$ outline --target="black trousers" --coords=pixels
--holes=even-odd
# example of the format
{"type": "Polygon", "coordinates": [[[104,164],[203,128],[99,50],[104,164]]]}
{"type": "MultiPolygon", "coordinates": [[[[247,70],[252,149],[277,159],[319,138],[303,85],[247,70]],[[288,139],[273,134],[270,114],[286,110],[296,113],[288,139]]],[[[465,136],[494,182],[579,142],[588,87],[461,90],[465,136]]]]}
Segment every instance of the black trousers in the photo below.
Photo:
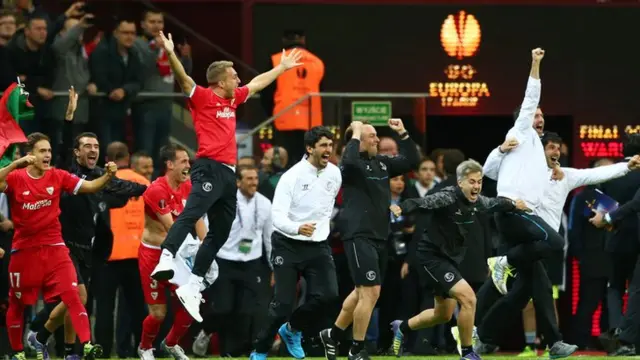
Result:
{"type": "Polygon", "coordinates": [[[634,271],[628,290],[628,299],[627,308],[620,327],[621,332],[618,339],[627,344],[635,344],[639,342],[640,328],[640,256],[638,256],[636,262],[634,271]]]}
{"type": "Polygon", "coordinates": [[[592,322],[593,315],[601,301],[605,299],[607,288],[607,278],[603,277],[597,277],[591,276],[584,271],[581,265],[580,272],[579,299],[576,312],[572,320],[572,341],[581,348],[587,347],[591,338],[592,322]]]}
{"type": "Polygon", "coordinates": [[[612,257],[612,262],[611,273],[608,280],[607,298],[609,321],[609,329],[615,329],[621,327],[623,320],[623,297],[627,289],[628,282],[632,281],[638,255],[635,251],[628,253],[608,253],[603,255],[612,257]]]}
{"type": "Polygon", "coordinates": [[[562,251],[564,246],[564,239],[542,219],[540,217],[522,212],[510,212],[506,213],[497,213],[495,217],[497,227],[503,239],[509,246],[506,254],[509,264],[515,267],[520,271],[523,267],[531,267],[534,262],[541,259],[548,258],[558,251],[562,251]]]}
{"type": "MultiPolygon", "coordinates": [[[[120,303],[119,307],[126,306],[129,319],[129,325],[136,345],[140,343],[143,321],[146,316],[146,312],[137,259],[128,259],[107,262],[103,267],[94,273],[93,282],[93,288],[96,302],[95,325],[94,334],[96,342],[102,345],[104,350],[103,355],[109,357],[113,348],[114,328],[115,308],[117,289],[121,291],[126,303],[120,303]]],[[[122,332],[122,325],[128,325],[118,323],[118,332],[122,332]]],[[[135,356],[135,354],[117,354],[121,356],[135,356]]]]}
{"type": "Polygon", "coordinates": [[[216,161],[204,158],[195,159],[191,172],[192,189],[184,209],[170,229],[162,246],[175,255],[184,241],[188,233],[192,232],[197,221],[206,213],[209,220],[209,231],[197,253],[192,273],[199,276],[204,277],[214,260],[216,255],[220,248],[227,240],[236,212],[236,199],[237,185],[234,171],[225,165],[216,161]]]}
{"type": "Polygon", "coordinates": [[[265,265],[261,258],[246,262],[237,262],[218,258],[216,260],[219,266],[219,277],[212,286],[213,308],[213,314],[219,323],[220,354],[238,357],[248,353],[251,349],[252,329],[253,318],[256,312],[263,309],[258,308],[265,283],[269,283],[270,279],[264,270],[265,265]]]}
{"type": "Polygon", "coordinates": [[[481,319],[478,333],[481,340],[486,343],[495,344],[499,341],[500,336],[508,332],[513,324],[514,320],[519,319],[522,311],[532,298],[536,312],[537,324],[547,343],[552,344],[563,339],[554,312],[552,286],[542,261],[535,261],[532,267],[519,270],[507,295],[503,296],[497,291],[491,279],[488,279],[478,292],[476,312],[476,320],[481,319]]]}
{"type": "Polygon", "coordinates": [[[280,326],[289,318],[289,323],[292,328],[299,331],[316,331],[315,326],[334,309],[334,303],[338,301],[338,288],[335,267],[331,254],[331,248],[327,242],[310,242],[290,239],[274,231],[272,238],[272,262],[274,266],[275,286],[275,292],[269,308],[269,315],[266,326],[259,334],[254,346],[258,353],[267,353],[280,326]],[[293,309],[296,298],[298,279],[300,275],[305,279],[307,286],[307,297],[303,305],[293,309]]]}

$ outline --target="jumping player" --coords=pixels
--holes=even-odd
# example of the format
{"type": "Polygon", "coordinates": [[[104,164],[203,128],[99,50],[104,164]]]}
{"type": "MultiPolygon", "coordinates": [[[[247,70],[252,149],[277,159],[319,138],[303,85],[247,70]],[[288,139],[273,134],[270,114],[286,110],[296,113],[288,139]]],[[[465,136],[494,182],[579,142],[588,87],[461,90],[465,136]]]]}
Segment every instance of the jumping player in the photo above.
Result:
{"type": "Polygon", "coordinates": [[[199,250],[193,269],[193,275],[187,284],[179,287],[176,294],[187,310],[197,321],[203,322],[199,310],[202,297],[198,289],[202,287],[204,276],[213,262],[217,253],[228,238],[236,214],[237,192],[235,169],[237,150],[235,133],[236,125],[236,108],[245,102],[252,95],[262,90],[287,70],[300,65],[302,53],[295,48],[287,53],[283,50],[280,64],[269,71],[257,76],[245,86],[239,87],[240,80],[230,61],[217,61],[211,64],[207,70],[208,87],[197,86],[192,78],[188,76],[174,51],[174,44],[170,34],[166,37],[160,31],[161,45],[167,53],[170,65],[182,90],[188,97],[198,143],[198,149],[192,172],[193,189],[189,196],[189,202],[170,230],[162,246],[163,250],[159,263],[152,275],[155,280],[170,280],[174,275],[173,260],[176,253],[189,232],[200,218],[206,213],[213,223],[199,250]]]}
{"type": "MultiPolygon", "coordinates": [[[[161,246],[175,220],[184,208],[191,188],[191,182],[188,178],[190,168],[189,157],[186,149],[178,145],[168,145],[161,149],[160,154],[162,163],[165,167],[165,175],[154,181],[143,195],[145,203],[145,226],[142,242],[139,248],[139,268],[145,301],[149,308],[149,315],[144,319],[141,341],[138,350],[139,355],[142,360],[154,360],[153,343],[164,320],[167,311],[165,290],[167,286],[173,292],[177,287],[165,281],[157,281],[151,278],[151,274],[158,263],[162,252],[161,246]]],[[[163,344],[163,348],[177,360],[184,360],[188,359],[183,349],[177,344],[191,325],[192,318],[178,301],[174,301],[175,317],[172,327],[163,344]]],[[[202,219],[196,223],[196,231],[199,238],[203,239],[206,234],[206,228],[202,219]]]]}
{"type": "MultiPolygon", "coordinates": [[[[83,346],[84,358],[93,359],[102,353],[101,347],[90,343],[91,336],[89,319],[79,296],[76,271],[62,237],[60,223],[58,219],[60,213],[59,204],[62,192],[75,193],[94,193],[103,188],[111,179],[117,170],[115,163],[107,163],[105,174],[99,178],[91,181],[85,181],[65,171],[51,167],[52,151],[48,136],[41,133],[33,133],[28,137],[27,150],[28,155],[17,160],[0,170],[0,190],[7,194],[15,230],[9,267],[10,286],[9,305],[6,320],[9,339],[14,359],[21,360],[26,359],[23,347],[23,331],[24,311],[26,306],[35,304],[42,289],[46,304],[61,299],[68,309],[73,325],[83,346]]],[[[43,345],[36,348],[39,360],[47,358],[46,350],[43,345]]],[[[48,335],[61,325],[62,321],[46,331],[48,335]]]]}

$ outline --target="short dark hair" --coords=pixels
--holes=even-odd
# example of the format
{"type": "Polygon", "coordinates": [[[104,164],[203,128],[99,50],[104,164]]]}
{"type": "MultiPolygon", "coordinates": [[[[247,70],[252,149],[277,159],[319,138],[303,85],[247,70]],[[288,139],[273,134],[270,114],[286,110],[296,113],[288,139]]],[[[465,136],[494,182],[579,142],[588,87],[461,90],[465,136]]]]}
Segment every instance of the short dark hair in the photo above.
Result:
{"type": "Polygon", "coordinates": [[[174,161],[176,160],[177,152],[180,151],[184,151],[188,153],[187,149],[183,146],[178,144],[172,143],[161,147],[160,152],[160,161],[164,164],[168,161],[174,161]]]}
{"type": "Polygon", "coordinates": [[[48,23],[47,19],[45,15],[39,12],[36,12],[28,17],[26,24],[27,27],[31,27],[33,21],[39,20],[43,20],[44,21],[48,24],[48,23]]]}
{"type": "Polygon", "coordinates": [[[122,142],[116,141],[109,144],[106,149],[108,161],[118,161],[126,159],[130,156],[128,146],[122,142]]]}
{"type": "Polygon", "coordinates": [[[304,135],[305,154],[306,152],[306,147],[314,147],[321,139],[321,138],[325,137],[330,140],[334,140],[334,135],[328,127],[322,126],[316,126],[307,131],[304,135]]]}
{"type": "MultiPolygon", "coordinates": [[[[521,111],[521,106],[519,106],[514,110],[513,115],[514,121],[517,120],[521,111]]],[[[541,109],[541,107],[539,103],[536,108],[537,109],[541,109]]]]}
{"type": "Polygon", "coordinates": [[[623,143],[623,157],[631,157],[640,153],[640,136],[639,132],[634,134],[627,134],[624,142],[623,143]]]}
{"type": "Polygon", "coordinates": [[[152,158],[149,154],[144,151],[137,151],[131,156],[131,160],[132,164],[137,162],[140,158],[152,158]]]}
{"type": "Polygon", "coordinates": [[[93,138],[97,140],[99,138],[98,137],[95,133],[91,132],[83,132],[76,136],[74,140],[74,149],[79,149],[80,147],[80,139],[85,138],[93,138]]]}
{"type": "Polygon", "coordinates": [[[241,166],[237,168],[236,172],[236,176],[237,180],[242,180],[243,178],[243,172],[245,171],[249,171],[253,170],[257,172],[258,172],[258,168],[255,166],[241,166]]]}
{"type": "Polygon", "coordinates": [[[563,142],[561,137],[558,133],[552,132],[548,131],[550,132],[544,132],[542,136],[541,135],[541,140],[544,147],[545,147],[550,143],[561,145],[563,142]]]}
{"type": "Polygon", "coordinates": [[[455,176],[457,168],[465,159],[465,155],[461,150],[457,149],[448,149],[443,152],[443,165],[444,171],[447,176],[455,176]]]}
{"type": "Polygon", "coordinates": [[[156,9],[145,9],[142,14],[142,20],[145,20],[149,14],[159,14],[164,16],[164,12],[160,10],[156,9]]]}
{"type": "Polygon", "coordinates": [[[0,18],[8,17],[10,16],[14,18],[14,19],[16,18],[15,13],[16,12],[6,9],[0,9],[0,18]]]}
{"type": "Polygon", "coordinates": [[[41,141],[45,140],[50,142],[50,138],[46,135],[42,133],[38,132],[35,132],[30,134],[27,138],[27,142],[25,148],[25,152],[31,152],[37,143],[41,141]]]}
{"type": "Polygon", "coordinates": [[[426,156],[419,162],[418,169],[423,165],[421,164],[424,164],[426,162],[431,162],[435,164],[435,161],[429,157],[427,156],[426,156]]]}

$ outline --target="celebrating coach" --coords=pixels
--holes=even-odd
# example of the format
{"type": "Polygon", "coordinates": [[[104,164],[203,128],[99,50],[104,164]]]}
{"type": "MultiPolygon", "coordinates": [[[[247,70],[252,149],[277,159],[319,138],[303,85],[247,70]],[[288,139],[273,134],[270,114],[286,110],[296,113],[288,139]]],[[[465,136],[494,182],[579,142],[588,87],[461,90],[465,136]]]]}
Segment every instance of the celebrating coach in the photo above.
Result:
{"type": "Polygon", "coordinates": [[[411,140],[400,119],[389,119],[389,127],[397,133],[401,155],[393,157],[378,155],[378,147],[379,139],[374,126],[354,121],[346,132],[345,139],[350,139],[344,151],[341,167],[343,182],[343,214],[347,228],[343,235],[345,252],[347,256],[350,270],[356,288],[345,300],[341,311],[333,327],[322,331],[321,336],[328,360],[336,359],[336,344],[344,338],[344,331],[353,321],[353,344],[348,356],[349,360],[368,360],[369,356],[364,348],[364,340],[372,312],[379,296],[387,261],[387,241],[390,231],[390,178],[409,172],[417,166],[419,159],[416,144],[411,140]]]}

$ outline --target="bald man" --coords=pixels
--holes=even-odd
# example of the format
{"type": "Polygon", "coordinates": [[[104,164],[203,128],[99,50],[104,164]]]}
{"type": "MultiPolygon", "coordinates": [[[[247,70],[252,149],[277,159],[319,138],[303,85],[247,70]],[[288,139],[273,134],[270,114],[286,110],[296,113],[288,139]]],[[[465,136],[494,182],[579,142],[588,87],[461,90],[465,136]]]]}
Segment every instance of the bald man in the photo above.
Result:
{"type": "Polygon", "coordinates": [[[394,156],[398,155],[398,146],[396,142],[393,138],[389,137],[381,137],[380,140],[378,147],[378,151],[380,155],[394,156]]]}

